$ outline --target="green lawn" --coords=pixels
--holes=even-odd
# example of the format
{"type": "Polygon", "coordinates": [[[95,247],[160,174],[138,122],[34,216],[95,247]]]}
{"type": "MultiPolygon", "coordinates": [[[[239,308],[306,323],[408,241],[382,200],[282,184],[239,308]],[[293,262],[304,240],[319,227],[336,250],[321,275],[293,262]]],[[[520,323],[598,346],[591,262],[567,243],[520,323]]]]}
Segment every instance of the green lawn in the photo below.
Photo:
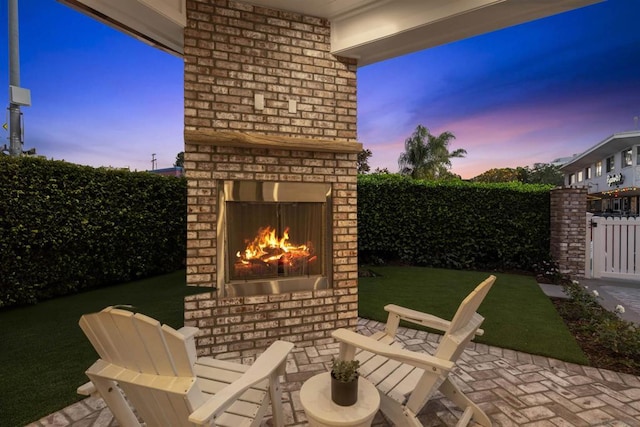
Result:
{"type": "Polygon", "coordinates": [[[96,360],[97,355],[78,326],[78,321],[82,314],[98,311],[109,305],[131,304],[139,311],[176,328],[183,326],[183,300],[186,295],[203,291],[197,288],[185,287],[185,271],[170,274],[126,284],[99,289],[72,296],[54,299],[34,305],[0,312],[0,426],[23,426],[80,399],[74,390],[87,381],[84,371],[96,360]]]}
{"type": "MultiPolygon", "coordinates": [[[[588,364],[588,360],[556,311],[553,305],[540,289],[533,277],[519,275],[491,273],[498,278],[477,312],[486,317],[482,327],[486,333],[474,341],[487,344],[550,357],[581,364],[588,364]]],[[[393,303],[432,314],[450,320],[464,297],[490,273],[411,267],[369,267],[379,277],[359,278],[359,316],[386,322],[387,314],[383,309],[385,304],[393,303]]]]}
{"type": "MultiPolygon", "coordinates": [[[[183,297],[204,290],[185,287],[185,275],[182,271],[122,285],[99,289],[72,296],[50,300],[30,307],[0,311],[0,426],[22,426],[60,409],[80,399],[75,392],[77,387],[87,381],[84,372],[96,359],[95,353],[78,326],[78,320],[82,314],[97,311],[109,305],[131,304],[139,311],[177,328],[183,326],[183,297]]],[[[486,332],[479,340],[488,344],[539,354],[579,363],[586,364],[586,359],[550,303],[532,278],[518,275],[498,274],[498,279],[479,310],[487,319],[483,326],[486,332]]],[[[450,318],[465,295],[489,274],[483,273],[408,267],[370,267],[381,276],[370,278],[361,278],[359,282],[359,313],[363,317],[386,321],[383,305],[394,303],[450,318]]]]}

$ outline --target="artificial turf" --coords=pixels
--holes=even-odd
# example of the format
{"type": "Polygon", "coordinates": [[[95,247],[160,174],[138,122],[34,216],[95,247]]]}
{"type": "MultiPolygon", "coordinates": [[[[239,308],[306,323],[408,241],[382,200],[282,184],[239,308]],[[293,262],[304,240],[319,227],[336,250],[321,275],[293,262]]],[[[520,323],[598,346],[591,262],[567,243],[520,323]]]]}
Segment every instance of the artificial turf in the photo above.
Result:
{"type": "Polygon", "coordinates": [[[135,309],[175,328],[183,327],[184,296],[204,290],[185,286],[185,271],[169,274],[120,285],[107,287],[42,302],[34,305],[0,311],[0,426],[23,426],[69,405],[82,398],[76,392],[76,388],[89,380],[83,372],[97,359],[97,355],[79,327],[78,322],[82,314],[99,311],[109,305],[132,305],[135,309]]]}
{"type": "MultiPolygon", "coordinates": [[[[465,296],[490,274],[496,275],[497,279],[478,311],[485,319],[482,328],[486,333],[474,340],[486,344],[549,357],[580,364],[588,364],[588,360],[548,297],[543,293],[533,277],[523,275],[477,272],[415,267],[385,267],[368,267],[376,276],[359,278],[359,316],[385,322],[388,314],[383,309],[384,305],[392,303],[435,315],[450,320],[465,296]]],[[[404,326],[416,327],[408,323],[404,326]]]]}

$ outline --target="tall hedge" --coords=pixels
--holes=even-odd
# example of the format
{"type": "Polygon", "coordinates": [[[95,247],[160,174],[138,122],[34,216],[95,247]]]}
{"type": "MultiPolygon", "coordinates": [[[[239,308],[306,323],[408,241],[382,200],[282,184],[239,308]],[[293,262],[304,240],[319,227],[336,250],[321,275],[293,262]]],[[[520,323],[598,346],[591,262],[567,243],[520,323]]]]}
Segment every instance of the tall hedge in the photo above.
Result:
{"type": "MultiPolygon", "coordinates": [[[[186,251],[186,180],[147,173],[100,169],[29,157],[13,158],[0,155],[0,307],[35,302],[42,299],[172,271],[182,267],[186,251]]],[[[360,260],[399,260],[412,264],[461,269],[531,269],[533,265],[549,259],[549,187],[518,184],[492,184],[416,181],[396,175],[363,175],[358,178],[358,239],[360,260]]]]}
{"type": "Polygon", "coordinates": [[[414,180],[397,175],[374,174],[358,176],[358,244],[361,261],[400,260],[407,263],[428,266],[461,269],[517,269],[530,271],[533,265],[549,258],[549,227],[550,187],[517,183],[487,184],[458,181],[439,182],[414,180]]]}
{"type": "Polygon", "coordinates": [[[121,282],[175,270],[183,266],[186,249],[186,180],[143,172],[99,169],[37,158],[0,156],[0,243],[2,262],[0,266],[0,307],[33,302],[49,297],[71,293],[88,288],[121,282]]]}

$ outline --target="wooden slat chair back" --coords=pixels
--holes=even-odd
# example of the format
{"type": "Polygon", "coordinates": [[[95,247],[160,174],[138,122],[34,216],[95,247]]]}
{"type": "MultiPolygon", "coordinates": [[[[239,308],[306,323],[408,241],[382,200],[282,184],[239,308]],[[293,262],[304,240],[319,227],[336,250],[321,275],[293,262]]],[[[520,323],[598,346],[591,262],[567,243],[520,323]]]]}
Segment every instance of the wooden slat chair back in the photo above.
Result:
{"type": "Polygon", "coordinates": [[[355,358],[361,361],[360,373],[377,386],[381,396],[381,409],[397,426],[422,426],[417,415],[435,392],[439,390],[464,411],[457,426],[466,426],[471,419],[484,426],[492,426],[491,421],[481,409],[460,391],[458,387],[450,380],[449,375],[457,360],[473,337],[483,333],[480,327],[484,319],[477,310],[495,281],[495,276],[490,276],[472,291],[462,302],[452,320],[448,321],[432,315],[393,305],[384,306],[389,313],[385,330],[368,337],[363,336],[347,329],[339,329],[333,332],[332,336],[341,342],[340,357],[349,360],[355,358]],[[445,332],[433,355],[405,350],[395,338],[401,319],[445,332]]]}
{"type": "Polygon", "coordinates": [[[177,331],[149,317],[124,310],[108,307],[100,312],[81,316],[80,326],[100,357],[86,372],[92,382],[79,388],[79,394],[97,392],[105,401],[120,424],[126,427],[140,425],[139,416],[147,426],[191,426],[195,425],[228,426],[259,426],[270,402],[273,402],[273,423],[278,426],[283,426],[279,377],[283,372],[287,355],[294,346],[290,343],[278,340],[250,366],[207,358],[196,358],[194,336],[198,328],[183,328],[177,331]]]}
{"type": "Polygon", "coordinates": [[[495,281],[495,277],[491,276],[478,285],[462,302],[457,310],[438,347],[434,356],[449,360],[457,360],[464,350],[467,344],[472,340],[475,335],[482,335],[483,332],[479,329],[485,318],[476,312],[495,281]]]}

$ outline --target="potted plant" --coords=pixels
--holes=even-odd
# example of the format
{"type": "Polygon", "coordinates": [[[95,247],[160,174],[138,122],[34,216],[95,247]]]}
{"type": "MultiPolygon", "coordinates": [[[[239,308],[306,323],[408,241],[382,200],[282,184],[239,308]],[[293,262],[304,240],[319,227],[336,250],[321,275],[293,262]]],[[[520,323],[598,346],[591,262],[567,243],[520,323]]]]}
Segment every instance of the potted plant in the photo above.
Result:
{"type": "Polygon", "coordinates": [[[332,401],[337,404],[343,406],[350,406],[356,403],[358,394],[358,373],[359,361],[355,360],[344,360],[333,358],[331,370],[331,393],[332,401]]]}

